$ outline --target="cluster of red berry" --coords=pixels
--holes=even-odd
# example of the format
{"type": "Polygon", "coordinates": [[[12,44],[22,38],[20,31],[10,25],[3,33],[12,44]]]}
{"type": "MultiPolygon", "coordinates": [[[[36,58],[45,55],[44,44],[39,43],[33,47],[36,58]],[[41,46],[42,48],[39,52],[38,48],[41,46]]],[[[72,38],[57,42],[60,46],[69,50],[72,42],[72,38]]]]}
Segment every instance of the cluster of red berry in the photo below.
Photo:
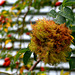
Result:
{"type": "Polygon", "coordinates": [[[1,0],[0,6],[2,6],[7,2],[5,0],[1,0]]]}
{"type": "Polygon", "coordinates": [[[10,64],[10,59],[11,58],[7,57],[4,59],[5,63],[4,61],[3,66],[8,67],[10,64]]]}
{"type": "Polygon", "coordinates": [[[5,18],[2,14],[0,17],[0,24],[5,24],[8,20],[8,18],[5,18]]]}

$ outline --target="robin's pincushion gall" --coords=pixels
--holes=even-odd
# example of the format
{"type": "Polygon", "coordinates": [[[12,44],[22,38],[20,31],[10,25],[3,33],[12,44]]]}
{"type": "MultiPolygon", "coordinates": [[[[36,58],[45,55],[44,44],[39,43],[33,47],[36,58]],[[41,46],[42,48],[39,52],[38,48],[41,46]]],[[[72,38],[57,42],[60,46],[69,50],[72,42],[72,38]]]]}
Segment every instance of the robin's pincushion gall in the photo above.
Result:
{"type": "Polygon", "coordinates": [[[71,30],[68,28],[67,28],[65,24],[61,24],[59,25],[54,22],[55,21],[43,19],[38,19],[40,20],[37,20],[35,24],[32,25],[32,30],[30,35],[31,37],[31,41],[29,45],[29,47],[31,51],[36,53],[39,57],[40,58],[46,63],[48,63],[52,65],[57,64],[55,63],[66,62],[66,57],[68,56],[67,53],[68,52],[72,51],[70,49],[70,45],[72,41],[73,37],[71,35],[71,30]]]}

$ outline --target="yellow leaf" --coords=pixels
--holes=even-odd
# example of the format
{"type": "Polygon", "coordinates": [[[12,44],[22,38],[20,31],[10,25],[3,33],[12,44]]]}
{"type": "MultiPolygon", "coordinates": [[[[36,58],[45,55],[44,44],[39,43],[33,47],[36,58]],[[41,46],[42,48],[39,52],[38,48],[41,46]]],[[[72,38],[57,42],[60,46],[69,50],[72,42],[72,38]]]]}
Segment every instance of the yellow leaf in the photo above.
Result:
{"type": "Polygon", "coordinates": [[[17,13],[17,15],[19,15],[21,11],[19,10],[17,13]]]}
{"type": "Polygon", "coordinates": [[[26,68],[23,66],[20,68],[20,74],[22,74],[24,69],[26,68]]]}
{"type": "Polygon", "coordinates": [[[9,67],[5,70],[8,71],[12,68],[9,67]]]}
{"type": "Polygon", "coordinates": [[[12,22],[11,18],[10,20],[9,18],[9,22],[12,22]]]}
{"type": "Polygon", "coordinates": [[[6,11],[1,12],[4,14],[8,12],[6,11]]]}
{"type": "Polygon", "coordinates": [[[9,43],[10,42],[12,41],[10,40],[6,40],[5,43],[5,45],[9,43]]]}
{"type": "Polygon", "coordinates": [[[26,65],[28,66],[26,67],[31,68],[31,65],[29,64],[26,65]]]}
{"type": "Polygon", "coordinates": [[[7,32],[8,32],[8,28],[5,28],[4,31],[7,32]]]}
{"type": "Polygon", "coordinates": [[[60,75],[64,75],[63,71],[64,72],[65,71],[61,70],[60,75]]]}
{"type": "Polygon", "coordinates": [[[21,21],[19,21],[19,24],[21,24],[21,21]]]}
{"type": "Polygon", "coordinates": [[[0,25],[0,30],[2,27],[2,25],[0,25]]]}
{"type": "Polygon", "coordinates": [[[8,22],[6,25],[6,27],[10,27],[10,23],[8,22]]]}
{"type": "Polygon", "coordinates": [[[23,54],[19,57],[22,58],[23,58],[24,54],[23,54]]]}
{"type": "Polygon", "coordinates": [[[1,57],[0,57],[1,60],[3,58],[1,57]]]}
{"type": "Polygon", "coordinates": [[[12,7],[11,10],[13,10],[17,7],[12,7]]]}
{"type": "Polygon", "coordinates": [[[17,17],[15,13],[13,11],[12,14],[14,17],[17,17]]]}
{"type": "Polygon", "coordinates": [[[25,5],[27,3],[25,2],[22,4],[25,5]]]}
{"type": "Polygon", "coordinates": [[[65,72],[64,75],[69,75],[70,73],[69,72],[65,72]]]}

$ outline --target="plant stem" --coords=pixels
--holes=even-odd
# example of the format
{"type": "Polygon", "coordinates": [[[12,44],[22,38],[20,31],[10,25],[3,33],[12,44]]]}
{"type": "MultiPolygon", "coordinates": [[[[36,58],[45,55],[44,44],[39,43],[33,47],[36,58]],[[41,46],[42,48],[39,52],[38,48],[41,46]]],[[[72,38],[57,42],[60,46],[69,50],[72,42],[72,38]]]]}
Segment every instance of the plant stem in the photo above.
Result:
{"type": "Polygon", "coordinates": [[[32,71],[41,60],[42,59],[38,59],[36,63],[28,70],[31,71],[32,71]]]}
{"type": "Polygon", "coordinates": [[[31,0],[30,4],[29,4],[27,12],[24,14],[23,21],[23,26],[24,28],[25,19],[30,9],[32,2],[32,0],[31,0]]]}

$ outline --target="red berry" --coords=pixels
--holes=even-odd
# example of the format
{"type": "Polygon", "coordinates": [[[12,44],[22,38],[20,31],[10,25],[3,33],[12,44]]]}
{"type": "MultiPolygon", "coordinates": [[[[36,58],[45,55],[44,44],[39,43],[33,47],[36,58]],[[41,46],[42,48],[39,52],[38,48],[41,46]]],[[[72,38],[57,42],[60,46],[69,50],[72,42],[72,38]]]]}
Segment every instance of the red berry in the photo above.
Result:
{"type": "Polygon", "coordinates": [[[19,65],[19,62],[16,62],[16,65],[19,65]]]}
{"type": "Polygon", "coordinates": [[[45,71],[44,67],[40,67],[41,72],[42,71],[45,71]]]}
{"type": "Polygon", "coordinates": [[[11,34],[9,34],[8,37],[11,37],[11,34]]]}
{"type": "Polygon", "coordinates": [[[55,6],[59,6],[63,3],[61,2],[57,2],[56,1],[55,6]]]}
{"type": "Polygon", "coordinates": [[[2,20],[4,17],[2,14],[1,16],[2,20]]]}
{"type": "Polygon", "coordinates": [[[8,21],[8,18],[6,18],[6,21],[8,21]]]}
{"type": "Polygon", "coordinates": [[[2,0],[0,4],[0,6],[4,5],[6,1],[4,0],[2,0]]]}
{"type": "Polygon", "coordinates": [[[30,33],[31,32],[27,32],[26,35],[29,35],[30,33]]]}
{"type": "Polygon", "coordinates": [[[9,61],[10,59],[11,58],[7,57],[3,60],[5,60],[5,62],[9,61]]]}
{"type": "Polygon", "coordinates": [[[10,65],[10,60],[6,62],[5,65],[6,67],[10,65]]]}
{"type": "Polygon", "coordinates": [[[5,66],[6,62],[5,63],[4,61],[3,66],[5,66]]]}
{"type": "Polygon", "coordinates": [[[2,23],[5,23],[5,20],[2,20],[2,23]]]}
{"type": "Polygon", "coordinates": [[[0,21],[1,23],[2,19],[0,16],[0,21]]]}
{"type": "Polygon", "coordinates": [[[7,48],[8,50],[12,48],[10,47],[7,48]]]}

